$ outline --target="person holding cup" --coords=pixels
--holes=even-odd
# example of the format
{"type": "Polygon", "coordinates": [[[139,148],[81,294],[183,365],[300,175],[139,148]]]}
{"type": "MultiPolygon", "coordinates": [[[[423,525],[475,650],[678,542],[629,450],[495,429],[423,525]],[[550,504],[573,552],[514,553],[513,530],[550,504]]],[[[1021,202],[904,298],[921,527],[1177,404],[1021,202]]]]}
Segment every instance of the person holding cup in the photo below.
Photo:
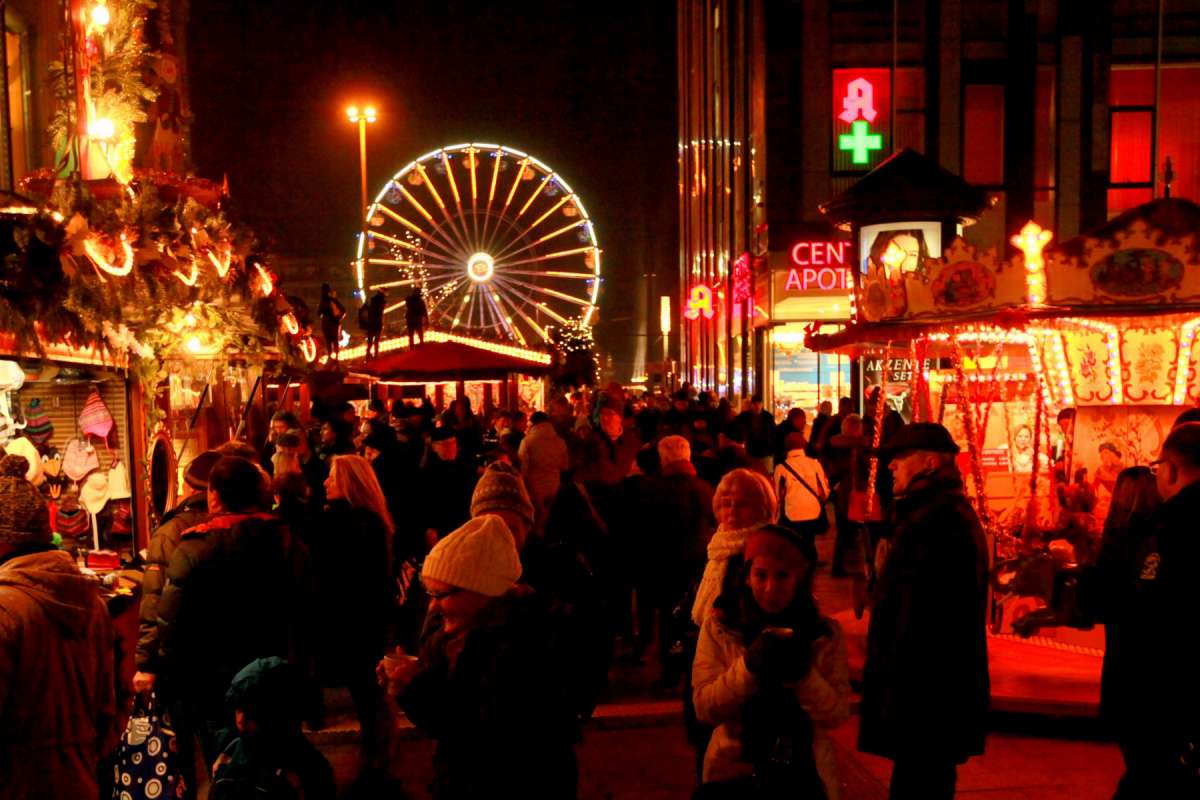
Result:
{"type": "Polygon", "coordinates": [[[576,796],[577,766],[575,754],[576,723],[569,699],[567,660],[559,643],[547,632],[546,605],[532,588],[517,585],[522,569],[513,537],[499,516],[478,516],[439,541],[425,559],[421,577],[433,612],[440,616],[441,626],[424,638],[417,659],[396,650],[379,663],[378,674],[388,693],[416,726],[435,740],[433,795],[435,799],[522,795],[567,798],[576,796]]]}
{"type": "Polygon", "coordinates": [[[850,693],[846,647],[839,624],[820,614],[810,589],[816,556],[814,546],[789,528],[769,524],[751,532],[745,541],[744,560],[732,558],[728,567],[740,570],[740,580],[720,595],[701,630],[693,670],[693,699],[698,720],[716,726],[705,753],[699,798],[746,798],[788,796],[837,800],[839,784],[830,731],[848,718],[850,693]]]}

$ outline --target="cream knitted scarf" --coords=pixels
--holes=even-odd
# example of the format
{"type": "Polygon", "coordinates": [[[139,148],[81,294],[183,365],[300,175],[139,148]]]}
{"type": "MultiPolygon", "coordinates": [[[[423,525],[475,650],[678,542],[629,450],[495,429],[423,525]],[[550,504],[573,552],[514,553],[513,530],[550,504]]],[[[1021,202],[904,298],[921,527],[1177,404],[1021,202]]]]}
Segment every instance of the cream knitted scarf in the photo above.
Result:
{"type": "Polygon", "coordinates": [[[740,554],[743,550],[748,533],[761,526],[757,525],[741,529],[730,529],[719,528],[710,541],[707,548],[707,560],[702,578],[698,587],[692,611],[692,619],[698,626],[702,625],[722,589],[727,563],[730,557],[740,554]]]}

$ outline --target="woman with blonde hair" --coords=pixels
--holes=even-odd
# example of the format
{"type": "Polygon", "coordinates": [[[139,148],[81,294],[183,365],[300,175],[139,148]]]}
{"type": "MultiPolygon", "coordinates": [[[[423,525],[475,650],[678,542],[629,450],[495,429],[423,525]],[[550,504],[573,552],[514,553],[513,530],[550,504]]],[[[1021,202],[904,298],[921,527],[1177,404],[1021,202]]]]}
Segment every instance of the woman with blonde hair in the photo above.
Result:
{"type": "Polygon", "coordinates": [[[361,725],[364,774],[379,777],[386,768],[390,723],[385,700],[376,682],[375,669],[388,643],[395,592],[391,556],[394,525],[373,468],[365,458],[355,455],[338,455],[331,458],[330,473],[324,484],[327,502],[319,524],[314,527],[311,546],[316,598],[315,604],[319,642],[317,666],[324,685],[348,687],[361,725]]]}
{"type": "Polygon", "coordinates": [[[769,479],[760,473],[746,468],[731,470],[722,479],[714,492],[713,509],[719,526],[707,546],[707,561],[692,609],[692,620],[700,627],[711,610],[715,599],[721,594],[728,562],[731,557],[741,555],[747,535],[751,532],[774,521],[777,513],[776,495],[769,479]]]}

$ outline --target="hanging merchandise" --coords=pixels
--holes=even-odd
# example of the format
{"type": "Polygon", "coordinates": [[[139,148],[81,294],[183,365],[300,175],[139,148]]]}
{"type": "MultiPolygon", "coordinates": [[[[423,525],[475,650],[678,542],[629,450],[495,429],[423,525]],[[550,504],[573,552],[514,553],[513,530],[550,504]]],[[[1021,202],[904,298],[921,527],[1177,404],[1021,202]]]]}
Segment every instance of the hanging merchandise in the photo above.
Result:
{"type": "Polygon", "coordinates": [[[99,469],[99,458],[94,447],[82,439],[74,438],[67,443],[63,457],[62,470],[64,474],[73,481],[83,480],[91,471],[99,469]]]}
{"type": "Polygon", "coordinates": [[[89,522],[88,515],[80,504],[77,495],[69,492],[63,495],[59,501],[55,521],[55,531],[65,538],[74,538],[84,535],[89,529],[89,522]]]}
{"type": "Polygon", "coordinates": [[[131,492],[128,471],[123,461],[117,459],[110,467],[107,474],[109,497],[113,500],[127,500],[131,498],[131,492]]]}
{"type": "Polygon", "coordinates": [[[18,390],[24,385],[25,379],[25,372],[16,362],[9,360],[0,360],[0,392],[13,392],[18,390]]]}
{"type": "Polygon", "coordinates": [[[132,512],[130,500],[119,500],[114,498],[110,500],[109,507],[111,511],[111,533],[115,536],[128,536],[132,534],[132,512]]]}
{"type": "Polygon", "coordinates": [[[26,415],[26,425],[24,431],[25,435],[36,445],[44,448],[52,438],[54,430],[52,422],[42,403],[41,398],[34,398],[29,404],[26,415]]]}
{"type": "Polygon", "coordinates": [[[114,425],[113,417],[101,397],[97,388],[93,387],[90,392],[79,417],[80,430],[86,435],[95,436],[106,441],[114,425]]]}
{"type": "Polygon", "coordinates": [[[35,485],[39,485],[43,482],[42,463],[41,456],[34,444],[27,438],[23,436],[19,436],[8,443],[5,448],[6,454],[23,456],[29,463],[25,478],[35,485]]]}
{"type": "Polygon", "coordinates": [[[98,516],[108,502],[109,498],[109,485],[107,472],[95,469],[87,478],[81,487],[79,494],[80,502],[89,516],[92,532],[93,545],[96,550],[101,549],[99,531],[98,516]]]}

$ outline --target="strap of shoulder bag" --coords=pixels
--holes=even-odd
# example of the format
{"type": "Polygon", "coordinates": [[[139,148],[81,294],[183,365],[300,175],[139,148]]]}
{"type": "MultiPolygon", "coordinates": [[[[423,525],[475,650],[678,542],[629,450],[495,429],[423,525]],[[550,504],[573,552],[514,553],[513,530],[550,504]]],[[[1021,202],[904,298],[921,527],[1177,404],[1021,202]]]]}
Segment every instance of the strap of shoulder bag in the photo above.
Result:
{"type": "Polygon", "coordinates": [[[785,460],[780,464],[795,477],[821,504],[825,503],[826,499],[825,495],[813,489],[803,477],[789,464],[785,460]]]}

